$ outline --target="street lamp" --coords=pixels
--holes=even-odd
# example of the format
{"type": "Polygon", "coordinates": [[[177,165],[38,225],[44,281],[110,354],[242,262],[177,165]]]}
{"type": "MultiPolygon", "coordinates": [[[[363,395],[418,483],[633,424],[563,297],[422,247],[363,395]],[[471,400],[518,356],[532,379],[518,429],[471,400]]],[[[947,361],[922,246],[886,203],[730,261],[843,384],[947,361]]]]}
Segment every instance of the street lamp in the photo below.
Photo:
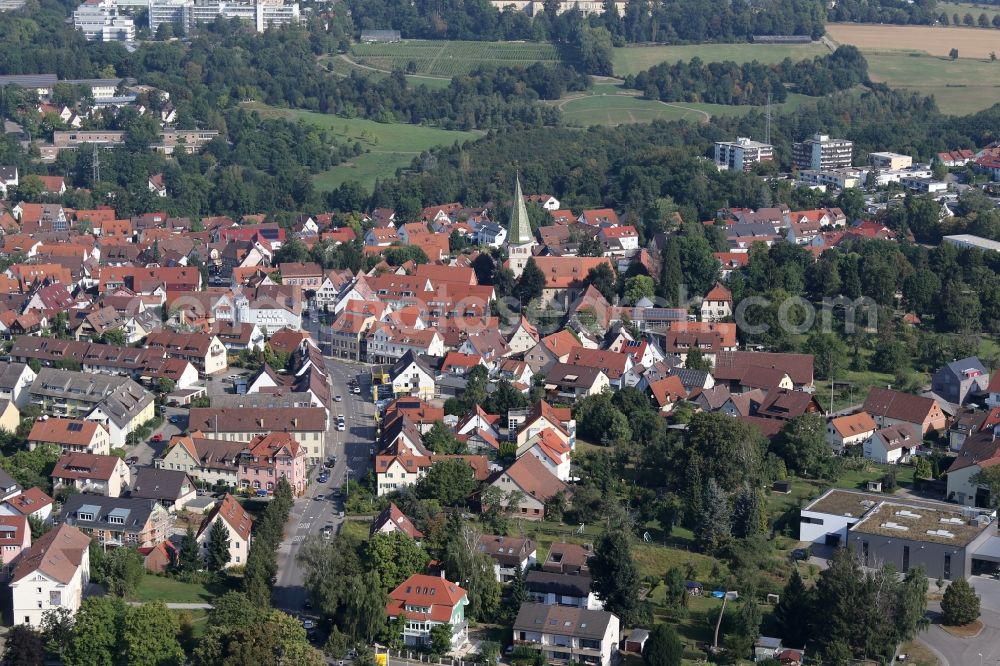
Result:
{"type": "Polygon", "coordinates": [[[978,655],[980,659],[980,666],[983,666],[983,660],[984,658],[982,653],[978,653],[978,655]]]}

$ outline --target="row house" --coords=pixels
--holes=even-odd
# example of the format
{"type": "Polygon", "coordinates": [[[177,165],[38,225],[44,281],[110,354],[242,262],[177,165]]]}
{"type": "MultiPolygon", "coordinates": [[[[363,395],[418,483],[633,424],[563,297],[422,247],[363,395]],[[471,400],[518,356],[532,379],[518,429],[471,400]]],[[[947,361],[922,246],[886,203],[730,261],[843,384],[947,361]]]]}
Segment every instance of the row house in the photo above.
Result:
{"type": "Polygon", "coordinates": [[[251,488],[256,491],[265,490],[271,495],[278,480],[283,477],[287,480],[296,496],[302,496],[307,483],[305,450],[287,433],[272,433],[254,437],[240,453],[237,462],[237,475],[239,485],[243,488],[251,488]]]}
{"type": "Polygon", "coordinates": [[[409,453],[377,455],[375,468],[377,484],[377,495],[381,496],[394,492],[399,489],[416,485],[434,463],[448,460],[461,459],[469,464],[477,481],[485,481],[489,473],[489,461],[484,455],[414,455],[409,453]]]}
{"type": "Polygon", "coordinates": [[[146,338],[145,344],[147,348],[163,349],[167,357],[189,361],[202,375],[212,375],[226,370],[228,366],[226,348],[218,337],[209,333],[185,333],[160,330],[152,333],[146,338]]]}
{"type": "Polygon", "coordinates": [[[181,471],[186,473],[205,484],[213,486],[223,485],[235,488],[239,485],[239,481],[237,464],[241,453],[245,447],[244,442],[208,438],[201,431],[193,431],[188,435],[174,435],[161,455],[154,462],[156,468],[181,471]]]}
{"type": "Polygon", "coordinates": [[[299,286],[306,290],[317,290],[322,286],[324,279],[324,272],[321,266],[313,262],[291,262],[279,264],[278,269],[282,279],[283,284],[299,286]]]}
{"type": "Polygon", "coordinates": [[[386,324],[376,323],[367,336],[367,360],[371,363],[391,363],[401,359],[409,352],[426,355],[442,357],[445,352],[444,341],[435,329],[420,329],[404,326],[394,326],[386,324]]]}
{"type": "Polygon", "coordinates": [[[326,457],[325,441],[327,429],[327,414],[323,408],[314,407],[277,408],[254,407],[250,408],[191,408],[189,416],[189,431],[210,434],[212,438],[230,441],[249,442],[259,435],[267,435],[273,433],[286,433],[304,448],[309,463],[316,464],[326,457]]]}

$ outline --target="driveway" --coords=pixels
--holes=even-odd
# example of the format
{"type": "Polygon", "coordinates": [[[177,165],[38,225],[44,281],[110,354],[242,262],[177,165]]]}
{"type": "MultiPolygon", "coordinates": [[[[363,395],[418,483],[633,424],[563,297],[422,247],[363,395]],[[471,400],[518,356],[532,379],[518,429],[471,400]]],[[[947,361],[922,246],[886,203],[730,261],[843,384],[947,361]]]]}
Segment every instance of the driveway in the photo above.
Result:
{"type": "Polygon", "coordinates": [[[928,607],[928,616],[932,622],[931,626],[917,637],[919,641],[935,652],[941,662],[941,666],[977,666],[981,663],[985,666],[1000,666],[1000,581],[976,576],[970,579],[970,583],[980,596],[982,612],[980,619],[984,625],[982,632],[975,638],[959,638],[947,632],[940,627],[941,611],[939,602],[929,602],[928,607]]]}

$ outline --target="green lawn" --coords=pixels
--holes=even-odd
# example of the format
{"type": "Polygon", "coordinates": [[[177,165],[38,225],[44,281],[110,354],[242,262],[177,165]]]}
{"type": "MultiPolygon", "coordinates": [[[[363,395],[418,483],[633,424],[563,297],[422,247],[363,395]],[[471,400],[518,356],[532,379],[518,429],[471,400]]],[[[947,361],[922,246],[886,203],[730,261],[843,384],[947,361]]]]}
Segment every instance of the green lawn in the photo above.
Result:
{"type": "Polygon", "coordinates": [[[994,5],[979,5],[972,3],[944,2],[937,2],[935,8],[935,13],[939,14],[946,13],[950,21],[956,12],[959,16],[960,20],[964,20],[965,13],[971,14],[977,26],[980,14],[985,13],[991,21],[994,15],[1000,14],[1000,10],[994,5]]]}
{"type": "Polygon", "coordinates": [[[559,54],[555,46],[548,43],[524,42],[436,41],[407,41],[388,44],[355,44],[351,50],[351,56],[358,62],[378,69],[448,77],[467,73],[479,65],[486,64],[514,66],[527,66],[536,62],[559,62],[559,54]]]}
{"type": "Polygon", "coordinates": [[[223,583],[207,585],[194,583],[187,583],[171,578],[149,574],[145,574],[132,600],[141,602],[160,601],[167,603],[211,603],[214,598],[226,592],[229,588],[223,583]]]}
{"type": "Polygon", "coordinates": [[[427,126],[398,123],[382,123],[356,118],[349,119],[333,115],[300,110],[282,109],[255,103],[246,106],[265,115],[280,116],[294,121],[299,120],[314,124],[328,131],[339,140],[359,141],[367,152],[314,177],[314,182],[319,190],[331,190],[347,180],[358,180],[364,187],[371,188],[377,178],[393,177],[397,169],[408,167],[414,158],[424,151],[437,146],[444,146],[479,138],[480,133],[445,130],[427,126]]]}
{"type": "MultiPolygon", "coordinates": [[[[350,76],[352,72],[358,72],[374,80],[380,80],[389,74],[368,68],[347,59],[335,56],[324,56],[320,58],[327,70],[344,77],[350,76]]],[[[431,89],[442,89],[448,87],[451,81],[451,77],[435,77],[424,75],[405,75],[408,83],[414,86],[425,86],[431,89]]]]}
{"type": "Polygon", "coordinates": [[[695,56],[706,62],[734,61],[739,63],[757,60],[763,63],[775,63],[787,58],[800,60],[830,53],[828,49],[819,43],[800,45],[738,44],[704,44],[682,45],[632,46],[614,48],[613,59],[615,76],[623,77],[629,74],[636,74],[662,62],[690,61],[695,56]]]}
{"type": "Polygon", "coordinates": [[[961,58],[955,61],[946,58],[924,54],[882,53],[866,55],[872,80],[886,83],[893,87],[912,90],[924,95],[933,95],[940,109],[945,113],[963,115],[985,109],[1000,101],[1000,62],[970,58],[961,58]]]}

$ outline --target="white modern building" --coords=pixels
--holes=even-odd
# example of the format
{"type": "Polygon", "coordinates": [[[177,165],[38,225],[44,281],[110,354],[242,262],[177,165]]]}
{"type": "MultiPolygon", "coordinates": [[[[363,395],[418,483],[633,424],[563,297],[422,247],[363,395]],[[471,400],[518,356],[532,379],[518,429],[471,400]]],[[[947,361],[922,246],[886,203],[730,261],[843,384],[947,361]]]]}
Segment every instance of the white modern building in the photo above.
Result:
{"type": "Polygon", "coordinates": [[[299,3],[286,3],[282,0],[229,1],[221,0],[149,0],[149,24],[151,31],[155,34],[161,22],[173,24],[175,32],[186,34],[199,23],[211,23],[219,16],[229,19],[237,18],[252,23],[258,32],[277,26],[300,21],[299,3]]]}
{"type": "Polygon", "coordinates": [[[116,0],[87,0],[74,11],[73,18],[74,28],[82,32],[88,41],[119,42],[135,42],[135,26],[133,20],[125,14],[121,13],[116,0]]]}
{"type": "Polygon", "coordinates": [[[793,144],[793,162],[798,169],[807,169],[819,171],[850,167],[852,164],[853,142],[841,139],[831,139],[828,135],[817,134],[809,139],[793,144]]]}
{"type": "Polygon", "coordinates": [[[759,142],[740,136],[736,141],[729,142],[721,141],[715,143],[714,154],[714,162],[719,169],[726,169],[749,172],[756,163],[773,161],[773,145],[759,142]]]}

